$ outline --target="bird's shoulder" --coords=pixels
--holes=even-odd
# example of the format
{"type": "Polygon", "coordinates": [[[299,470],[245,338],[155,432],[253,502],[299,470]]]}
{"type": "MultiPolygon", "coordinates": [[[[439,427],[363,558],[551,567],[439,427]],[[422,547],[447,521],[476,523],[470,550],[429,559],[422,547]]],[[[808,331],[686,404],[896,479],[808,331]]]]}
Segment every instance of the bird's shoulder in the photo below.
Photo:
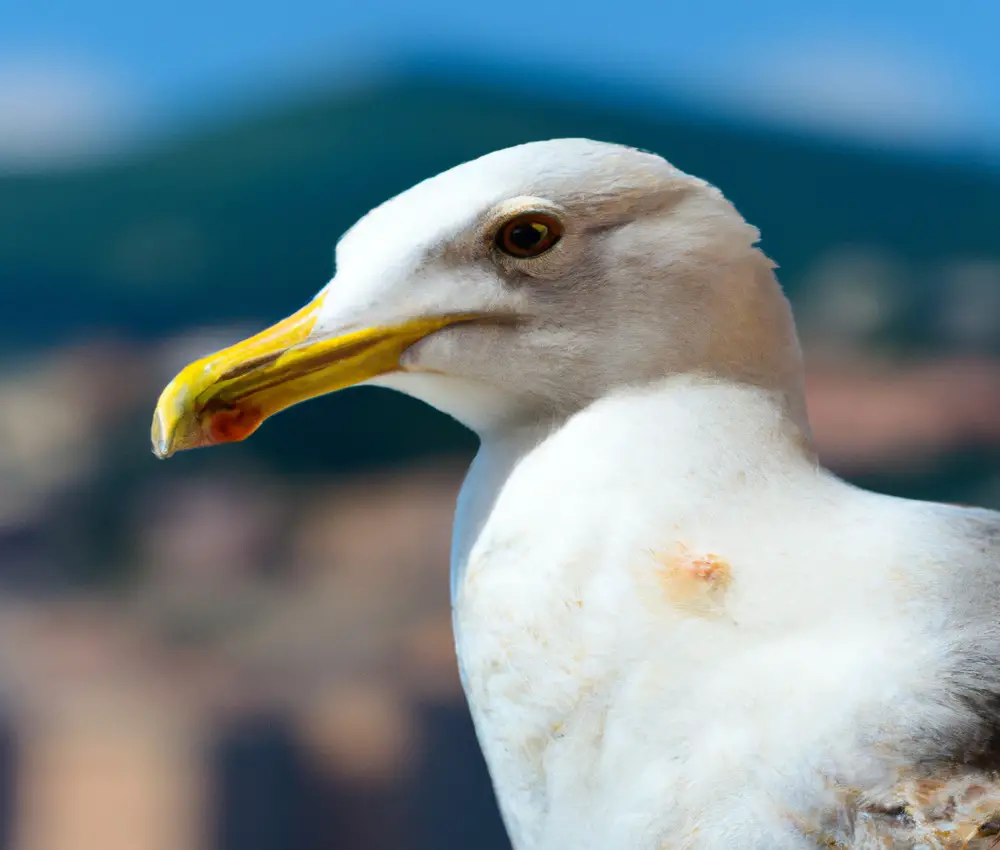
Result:
{"type": "Polygon", "coordinates": [[[840,846],[852,848],[882,847],[911,848],[921,847],[972,848],[994,846],[1000,831],[1000,616],[996,607],[1000,594],[1000,513],[982,508],[905,500],[860,493],[859,498],[896,554],[887,562],[887,570],[904,589],[905,612],[911,623],[911,644],[897,649],[926,659],[913,683],[918,711],[902,716],[904,728],[894,730],[896,767],[886,785],[846,790],[839,816],[851,828],[840,846]]]}

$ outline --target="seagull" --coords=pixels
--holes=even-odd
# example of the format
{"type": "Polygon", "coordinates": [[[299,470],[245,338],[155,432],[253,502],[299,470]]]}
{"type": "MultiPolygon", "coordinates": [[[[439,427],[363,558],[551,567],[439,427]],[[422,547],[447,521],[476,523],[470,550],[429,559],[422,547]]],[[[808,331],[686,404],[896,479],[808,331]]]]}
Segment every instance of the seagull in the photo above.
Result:
{"type": "Polygon", "coordinates": [[[451,571],[453,621],[461,680],[514,850],[771,850],[987,847],[1000,829],[1000,515],[987,510],[900,499],[856,488],[821,467],[811,435],[803,393],[803,364],[792,312],[754,229],[717,188],[642,150],[583,139],[559,139],[498,150],[417,184],[363,216],[337,243],[335,275],[306,306],[263,332],[185,367],[162,392],[151,429],[155,455],[244,439],[277,411],[359,383],[387,387],[423,400],[477,432],[481,443],[457,500],[451,571]]]}

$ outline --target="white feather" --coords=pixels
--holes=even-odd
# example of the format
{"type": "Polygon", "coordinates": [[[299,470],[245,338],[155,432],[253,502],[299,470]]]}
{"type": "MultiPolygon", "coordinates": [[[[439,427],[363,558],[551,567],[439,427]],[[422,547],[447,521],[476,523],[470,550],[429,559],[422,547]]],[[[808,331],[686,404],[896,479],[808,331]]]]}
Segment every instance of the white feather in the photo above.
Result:
{"type": "Polygon", "coordinates": [[[479,431],[483,441],[458,504],[453,559],[454,620],[462,680],[515,850],[797,850],[816,847],[958,847],[1000,799],[994,776],[963,763],[986,752],[995,719],[980,709],[997,693],[997,516],[888,498],[851,487],[817,466],[804,409],[801,359],[788,307],[750,228],[718,191],[649,154],[583,140],[563,140],[500,151],[424,182],[370,213],[344,239],[317,333],[443,311],[491,310],[519,315],[517,327],[455,326],[411,348],[403,371],[378,381],[432,403],[479,431]],[[491,248],[489,227],[508,210],[536,205],[557,211],[567,227],[562,243],[538,261],[509,261],[491,248]],[[922,802],[930,785],[957,795],[981,786],[975,801],[957,800],[944,817],[922,802]]]}

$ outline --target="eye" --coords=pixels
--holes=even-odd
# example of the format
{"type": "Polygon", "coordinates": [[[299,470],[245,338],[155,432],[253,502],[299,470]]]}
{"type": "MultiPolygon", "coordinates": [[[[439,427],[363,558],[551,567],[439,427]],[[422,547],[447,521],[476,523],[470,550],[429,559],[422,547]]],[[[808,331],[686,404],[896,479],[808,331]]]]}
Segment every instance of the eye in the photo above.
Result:
{"type": "Polygon", "coordinates": [[[530,258],[537,257],[551,248],[559,241],[563,232],[562,224],[555,218],[550,215],[534,212],[520,214],[505,222],[496,235],[495,241],[498,248],[505,253],[516,258],[530,258]]]}

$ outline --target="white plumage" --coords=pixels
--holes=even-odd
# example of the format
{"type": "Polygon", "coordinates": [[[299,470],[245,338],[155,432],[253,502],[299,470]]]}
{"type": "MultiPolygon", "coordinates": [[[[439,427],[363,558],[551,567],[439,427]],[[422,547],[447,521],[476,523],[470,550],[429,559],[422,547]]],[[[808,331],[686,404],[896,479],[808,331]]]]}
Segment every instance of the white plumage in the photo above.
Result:
{"type": "MultiPolygon", "coordinates": [[[[885,497],[849,486],[817,465],[804,408],[801,359],[788,306],[750,227],[717,190],[648,153],[582,140],[559,140],[502,150],[418,185],[365,216],[339,243],[337,276],[321,294],[305,336],[278,354],[438,316],[476,314],[402,344],[392,367],[370,368],[358,377],[421,397],[475,429],[483,440],[457,505],[453,559],[454,622],[462,680],[515,850],[787,850],[985,846],[1000,799],[1000,673],[996,606],[1000,587],[1000,515],[885,497]],[[509,256],[496,236],[507,221],[538,214],[563,229],[551,247],[535,256],[509,256]]],[[[211,398],[239,405],[252,395],[225,352],[167,388],[153,429],[158,452],[203,444],[211,398]]],[[[341,378],[272,408],[346,384],[341,378]]]]}

